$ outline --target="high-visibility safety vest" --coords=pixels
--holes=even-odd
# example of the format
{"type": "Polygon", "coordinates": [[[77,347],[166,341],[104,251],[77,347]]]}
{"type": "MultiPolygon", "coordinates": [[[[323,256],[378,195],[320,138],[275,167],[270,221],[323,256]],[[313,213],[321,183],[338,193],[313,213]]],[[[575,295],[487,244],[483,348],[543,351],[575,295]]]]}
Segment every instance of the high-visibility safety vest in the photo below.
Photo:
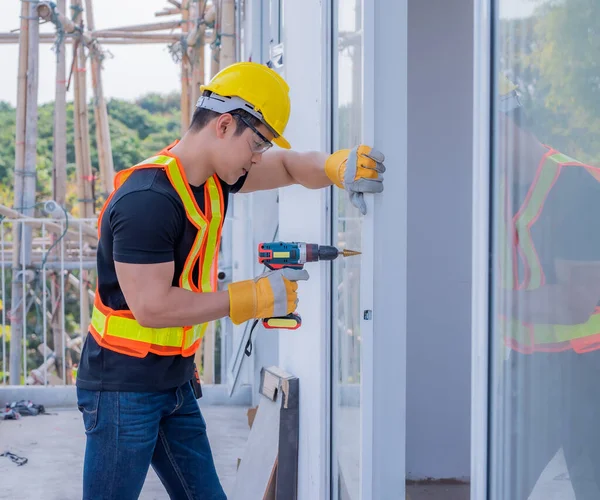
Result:
{"type": "MultiPolygon", "coordinates": [[[[565,168],[585,168],[596,180],[600,181],[600,169],[588,166],[550,148],[540,162],[535,177],[521,206],[516,214],[511,213],[508,191],[501,193],[501,217],[502,223],[501,234],[505,237],[502,244],[500,268],[502,288],[512,290],[533,290],[545,285],[545,275],[531,235],[531,228],[539,218],[549,193],[565,168]],[[519,274],[519,258],[522,266],[519,274]]],[[[500,327],[509,348],[522,353],[545,352],[557,352],[571,350],[581,353],[600,349],[600,308],[597,308],[585,323],[574,325],[532,324],[500,316],[500,327]]]]}
{"type": "MultiPolygon", "coordinates": [[[[195,292],[214,292],[217,287],[217,264],[224,210],[224,201],[220,182],[214,175],[206,181],[204,191],[206,209],[204,213],[199,208],[186,179],[185,174],[178,160],[168,152],[170,146],[158,154],[130,168],[117,172],[114,182],[115,189],[106,201],[99,217],[98,226],[99,239],[102,217],[111,199],[119,188],[135,170],[149,168],[159,168],[165,171],[171,184],[183,203],[188,219],[198,230],[195,240],[185,262],[179,281],[179,287],[195,292]],[[198,270],[195,274],[196,264],[198,270]]],[[[120,353],[141,358],[148,354],[192,356],[199,347],[207,327],[207,323],[182,327],[152,328],[141,326],[129,310],[113,310],[103,304],[96,288],[90,331],[99,345],[120,353]]]]}

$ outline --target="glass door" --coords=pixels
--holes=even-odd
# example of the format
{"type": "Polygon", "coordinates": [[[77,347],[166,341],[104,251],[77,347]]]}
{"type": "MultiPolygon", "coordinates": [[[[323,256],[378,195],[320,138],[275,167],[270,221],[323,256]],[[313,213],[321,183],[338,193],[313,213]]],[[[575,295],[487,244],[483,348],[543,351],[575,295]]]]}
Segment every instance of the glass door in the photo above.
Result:
{"type": "Polygon", "coordinates": [[[600,45],[600,3],[596,0],[497,0],[493,17],[492,88],[490,196],[491,276],[489,304],[489,374],[488,486],[486,498],[520,500],[572,499],[583,500],[600,498],[600,285],[600,134],[600,66],[597,61],[600,45]]]}
{"type": "MultiPolygon", "coordinates": [[[[360,258],[334,260],[332,279],[332,418],[331,426],[332,444],[331,462],[332,468],[332,500],[359,500],[361,488],[361,423],[360,419],[361,407],[360,388],[361,378],[360,283],[360,258]]],[[[333,4],[332,26],[333,30],[333,107],[332,111],[333,133],[333,149],[351,148],[362,140],[363,107],[362,102],[362,0],[335,0],[333,4]]],[[[362,215],[350,202],[345,191],[334,189],[332,217],[333,244],[342,249],[361,250],[362,215]]]]}

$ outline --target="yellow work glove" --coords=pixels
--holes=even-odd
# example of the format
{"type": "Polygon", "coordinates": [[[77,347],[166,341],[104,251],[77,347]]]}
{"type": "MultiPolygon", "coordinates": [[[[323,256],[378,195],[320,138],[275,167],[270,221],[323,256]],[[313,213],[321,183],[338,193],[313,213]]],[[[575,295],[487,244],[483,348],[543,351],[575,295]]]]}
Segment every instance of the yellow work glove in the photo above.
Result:
{"type": "Polygon", "coordinates": [[[330,155],[326,162],[325,171],[330,180],[339,187],[346,190],[349,194],[351,203],[359,209],[363,215],[366,214],[366,205],[364,199],[364,193],[379,193],[383,191],[383,178],[382,174],[385,170],[383,153],[365,145],[359,145],[351,149],[342,149],[330,155]]]}
{"type": "Polygon", "coordinates": [[[285,269],[267,272],[251,280],[240,281],[229,284],[228,289],[230,301],[230,317],[233,323],[237,325],[252,319],[286,316],[294,311],[298,303],[297,294],[298,280],[308,280],[309,276],[307,270],[285,269]]]}

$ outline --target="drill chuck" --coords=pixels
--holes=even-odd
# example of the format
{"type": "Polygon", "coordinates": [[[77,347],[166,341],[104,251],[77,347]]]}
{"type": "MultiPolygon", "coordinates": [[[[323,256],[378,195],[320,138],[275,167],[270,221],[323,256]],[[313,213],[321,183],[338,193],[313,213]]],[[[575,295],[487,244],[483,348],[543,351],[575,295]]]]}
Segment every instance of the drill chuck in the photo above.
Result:
{"type": "Polygon", "coordinates": [[[335,260],[340,254],[339,250],[335,247],[331,246],[322,245],[318,247],[318,260],[324,260],[328,261],[335,260]]]}

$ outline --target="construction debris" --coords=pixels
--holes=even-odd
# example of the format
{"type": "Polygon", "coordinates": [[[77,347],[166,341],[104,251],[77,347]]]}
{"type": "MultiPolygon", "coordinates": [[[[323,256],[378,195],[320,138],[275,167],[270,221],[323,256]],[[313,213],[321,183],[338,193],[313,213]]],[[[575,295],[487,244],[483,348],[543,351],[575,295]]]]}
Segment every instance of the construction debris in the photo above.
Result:
{"type": "Polygon", "coordinates": [[[7,451],[6,451],[1,454],[0,453],[0,457],[6,457],[13,461],[16,465],[21,466],[27,463],[28,459],[24,457],[21,457],[11,452],[7,451]]]}

